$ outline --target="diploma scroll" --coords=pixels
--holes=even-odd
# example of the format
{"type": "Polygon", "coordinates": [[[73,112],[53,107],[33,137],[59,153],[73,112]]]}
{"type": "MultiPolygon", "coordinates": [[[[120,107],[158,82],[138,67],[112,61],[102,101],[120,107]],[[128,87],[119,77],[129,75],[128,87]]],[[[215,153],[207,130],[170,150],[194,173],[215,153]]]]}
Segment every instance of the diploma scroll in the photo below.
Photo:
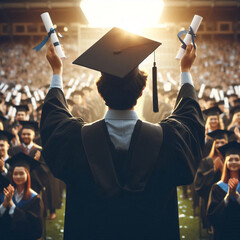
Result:
{"type": "Polygon", "coordinates": [[[46,13],[42,13],[41,16],[43,23],[48,34],[52,29],[52,33],[50,35],[51,42],[54,44],[57,54],[60,58],[66,58],[66,57],[62,49],[56,33],[54,29],[52,21],[48,12],[44,12],[46,13]]]}
{"type": "MultiPolygon", "coordinates": [[[[195,15],[194,16],[194,17],[192,21],[190,26],[194,34],[196,34],[199,27],[201,23],[203,18],[201,16],[195,15]]],[[[184,46],[182,45],[176,57],[176,59],[181,59],[183,56],[185,52],[184,46]]],[[[187,45],[191,42],[192,38],[192,34],[188,33],[187,33],[183,41],[187,45]]]]}

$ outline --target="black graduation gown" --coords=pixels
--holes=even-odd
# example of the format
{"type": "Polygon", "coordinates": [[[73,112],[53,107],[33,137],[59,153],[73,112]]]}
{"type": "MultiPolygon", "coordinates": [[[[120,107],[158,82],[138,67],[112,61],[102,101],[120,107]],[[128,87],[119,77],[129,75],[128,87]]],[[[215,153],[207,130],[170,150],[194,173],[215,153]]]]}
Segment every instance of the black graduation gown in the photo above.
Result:
{"type": "MultiPolygon", "coordinates": [[[[43,208],[41,198],[37,194],[32,194],[31,199],[26,201],[21,200],[19,203],[16,203],[13,196],[13,200],[16,206],[15,210],[13,215],[9,216],[9,208],[7,208],[4,214],[0,218],[0,226],[1,240],[35,240],[40,238],[42,234],[42,220],[43,208]]],[[[0,196],[0,203],[1,205],[4,199],[4,195],[2,193],[0,196]]]]}
{"type": "MultiPolygon", "coordinates": [[[[113,161],[110,146],[105,146],[107,158],[97,160],[98,169],[95,173],[91,171],[92,164],[87,159],[82,142],[81,133],[84,122],[80,119],[73,118],[69,111],[62,90],[55,88],[51,89],[47,94],[43,108],[40,129],[43,146],[42,155],[54,174],[66,183],[66,199],[65,222],[64,239],[110,240],[135,239],[149,240],[158,239],[175,240],[179,239],[178,211],[176,186],[191,183],[201,158],[201,150],[204,144],[204,122],[194,89],[191,85],[185,84],[181,89],[176,103],[176,107],[172,115],[161,123],[163,134],[163,139],[160,153],[154,161],[146,156],[139,156],[140,160],[132,158],[131,152],[136,153],[140,150],[134,147],[142,130],[140,122],[134,130],[129,151],[132,166],[131,175],[138,177],[141,172],[146,172],[144,167],[138,173],[134,170],[135,165],[140,164],[146,165],[146,169],[151,171],[147,172],[148,178],[139,182],[140,191],[125,191],[119,185],[105,193],[110,195],[114,190],[119,194],[106,198],[102,198],[99,193],[100,190],[112,183],[119,182],[115,177],[116,168],[113,167],[113,161]],[[99,179],[94,179],[95,174],[100,175],[99,179]],[[101,175],[106,169],[110,170],[101,175]],[[102,182],[100,186],[96,181],[102,182]],[[150,166],[150,162],[155,164],[150,166]]],[[[97,149],[107,139],[107,133],[103,131],[102,139],[96,147],[97,149]]],[[[151,135],[148,139],[151,145],[151,135]]]]}
{"type": "MultiPolygon", "coordinates": [[[[229,204],[226,206],[224,202],[224,198],[227,193],[227,184],[226,184],[221,181],[213,185],[210,193],[208,205],[207,215],[214,228],[214,240],[240,240],[240,205],[234,198],[230,200],[229,204]],[[224,190],[217,184],[221,183],[225,185],[225,189],[224,190]]],[[[237,188],[240,192],[240,183],[237,188]]]]}
{"type": "Polygon", "coordinates": [[[221,179],[221,172],[219,169],[215,174],[214,170],[213,161],[211,158],[206,158],[201,161],[198,169],[194,179],[194,183],[195,189],[197,193],[200,197],[200,215],[203,225],[204,228],[210,227],[206,214],[207,214],[207,207],[209,195],[212,185],[217,182],[221,179]]]}

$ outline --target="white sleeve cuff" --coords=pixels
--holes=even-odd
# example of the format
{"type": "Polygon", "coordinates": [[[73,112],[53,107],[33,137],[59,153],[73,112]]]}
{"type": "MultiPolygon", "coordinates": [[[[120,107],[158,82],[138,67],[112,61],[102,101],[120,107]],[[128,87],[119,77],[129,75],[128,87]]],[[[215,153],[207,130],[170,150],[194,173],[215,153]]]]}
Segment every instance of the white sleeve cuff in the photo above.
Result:
{"type": "Polygon", "coordinates": [[[6,210],[5,206],[4,208],[2,203],[0,206],[0,216],[2,216],[5,212],[6,210]]]}
{"type": "Polygon", "coordinates": [[[13,205],[10,209],[9,211],[9,215],[13,215],[15,210],[16,206],[14,203],[13,205]]]}
{"type": "Polygon", "coordinates": [[[189,73],[191,72],[182,72],[181,75],[181,86],[182,86],[187,83],[191,84],[193,87],[194,85],[191,74],[189,73]]]}
{"type": "Polygon", "coordinates": [[[63,85],[62,76],[58,74],[54,74],[56,75],[53,75],[49,90],[52,88],[58,88],[62,90],[63,92],[63,85]]]}
{"type": "Polygon", "coordinates": [[[8,171],[6,167],[5,168],[3,173],[2,171],[2,175],[5,176],[7,175],[8,171]]]}
{"type": "Polygon", "coordinates": [[[226,197],[224,199],[225,206],[227,206],[228,205],[230,200],[226,197]]]}

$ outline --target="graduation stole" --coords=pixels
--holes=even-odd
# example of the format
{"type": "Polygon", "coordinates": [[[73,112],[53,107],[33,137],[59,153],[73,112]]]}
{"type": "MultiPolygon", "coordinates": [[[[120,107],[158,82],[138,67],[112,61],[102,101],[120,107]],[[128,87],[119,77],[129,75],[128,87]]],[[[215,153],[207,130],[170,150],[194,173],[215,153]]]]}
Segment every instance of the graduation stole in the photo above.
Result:
{"type": "MultiPolygon", "coordinates": [[[[229,188],[228,184],[223,182],[224,181],[219,181],[217,184],[221,189],[227,193],[228,192],[228,188],[229,188]]],[[[239,182],[236,190],[240,193],[240,184],[239,182]]],[[[234,196],[230,196],[230,199],[234,201],[236,201],[235,197],[234,196]]]]}
{"type": "MultiPolygon", "coordinates": [[[[14,196],[13,195],[13,199],[12,199],[14,203],[16,206],[17,207],[21,208],[22,207],[26,204],[30,202],[37,194],[34,192],[32,192],[30,199],[26,200],[21,200],[21,201],[17,203],[14,196]]],[[[0,203],[3,203],[4,201],[5,196],[2,192],[2,194],[0,194],[0,203]]]]}
{"type": "Polygon", "coordinates": [[[21,201],[17,203],[14,196],[13,197],[13,201],[16,206],[20,208],[21,208],[32,200],[37,194],[34,192],[32,192],[31,195],[30,199],[26,200],[21,200],[21,201]]]}
{"type": "Polygon", "coordinates": [[[81,132],[82,136],[82,140],[87,159],[96,184],[102,197],[111,197],[117,195],[122,191],[135,192],[140,192],[144,190],[148,180],[151,176],[158,158],[163,138],[162,129],[160,125],[156,125],[140,121],[141,124],[138,137],[132,154],[131,163],[131,176],[129,181],[123,186],[120,185],[114,165],[110,148],[107,137],[105,119],[93,123],[84,125],[81,132]]]}

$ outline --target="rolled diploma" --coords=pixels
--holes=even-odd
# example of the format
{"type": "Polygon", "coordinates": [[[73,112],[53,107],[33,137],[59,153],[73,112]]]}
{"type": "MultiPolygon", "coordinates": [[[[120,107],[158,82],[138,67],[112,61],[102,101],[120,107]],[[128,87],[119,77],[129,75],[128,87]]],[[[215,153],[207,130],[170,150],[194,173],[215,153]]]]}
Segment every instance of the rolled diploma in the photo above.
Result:
{"type": "MultiPolygon", "coordinates": [[[[191,23],[191,25],[190,25],[193,30],[194,34],[196,34],[199,27],[201,23],[203,18],[201,16],[195,15],[194,16],[194,17],[191,23]]],[[[186,35],[183,41],[187,46],[192,40],[192,35],[190,34],[186,34],[186,35]]],[[[185,52],[185,51],[186,50],[181,47],[179,50],[178,55],[177,53],[176,59],[181,59],[183,56],[185,52]]]]}
{"type": "MultiPolygon", "coordinates": [[[[48,12],[44,12],[46,13],[42,13],[41,16],[43,23],[47,32],[48,33],[49,33],[51,28],[54,28],[50,16],[48,12]]],[[[61,47],[61,45],[56,45],[58,46],[55,46],[56,51],[59,57],[62,58],[66,58],[66,57],[61,47]]],[[[59,42],[56,32],[55,32],[50,35],[51,42],[53,43],[53,44],[57,42],[59,42]]]]}
{"type": "Polygon", "coordinates": [[[31,100],[34,111],[35,110],[37,109],[36,99],[33,97],[31,97],[31,100]]]}
{"type": "Polygon", "coordinates": [[[5,97],[5,102],[9,102],[11,98],[12,93],[10,92],[8,92],[6,98],[5,97]]]}
{"type": "Polygon", "coordinates": [[[203,85],[202,83],[199,91],[198,98],[202,98],[205,88],[206,85],[203,83],[203,85]]]}
{"type": "Polygon", "coordinates": [[[37,91],[34,91],[33,94],[36,100],[36,101],[40,101],[40,98],[37,91]]]}

